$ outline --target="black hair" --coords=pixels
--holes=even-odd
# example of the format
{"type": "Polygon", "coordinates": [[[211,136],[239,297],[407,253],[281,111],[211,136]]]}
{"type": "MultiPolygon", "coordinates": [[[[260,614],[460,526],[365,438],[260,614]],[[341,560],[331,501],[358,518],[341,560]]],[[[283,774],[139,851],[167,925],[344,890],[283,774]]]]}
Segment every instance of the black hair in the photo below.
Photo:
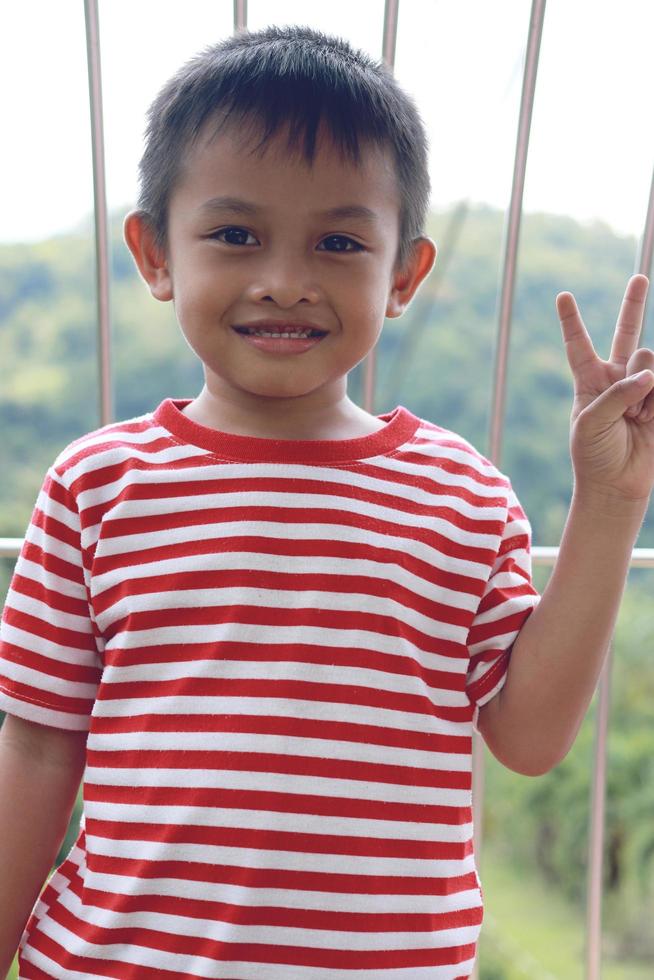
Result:
{"type": "Polygon", "coordinates": [[[304,159],[310,166],[313,162],[319,125],[323,123],[342,157],[359,166],[361,141],[393,152],[400,203],[400,229],[396,266],[402,268],[412,252],[412,241],[423,234],[429,202],[428,141],[415,101],[399,87],[390,70],[382,63],[373,61],[364,51],[354,50],[346,40],[302,26],[269,26],[257,32],[241,31],[207,48],[183,65],[160,91],[148,110],[144,152],[139,166],[140,184],[138,207],[152,227],[157,247],[166,250],[168,207],[172,191],[181,176],[186,152],[211,118],[220,119],[220,127],[230,121],[264,132],[257,151],[285,125],[289,123],[288,150],[298,151],[302,135],[304,159]]]}

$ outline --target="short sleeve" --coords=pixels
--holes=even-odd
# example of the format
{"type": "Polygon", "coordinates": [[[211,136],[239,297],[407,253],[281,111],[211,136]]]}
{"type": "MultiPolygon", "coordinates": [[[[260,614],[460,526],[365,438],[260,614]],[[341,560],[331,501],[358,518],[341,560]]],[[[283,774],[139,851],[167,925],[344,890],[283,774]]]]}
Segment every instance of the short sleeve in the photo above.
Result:
{"type": "Polygon", "coordinates": [[[0,709],[29,721],[70,731],[87,731],[101,674],[101,665],[89,608],[84,573],[79,512],[73,495],[52,465],[48,471],[37,499],[14,570],[0,624],[0,709]]]}
{"type": "Polygon", "coordinates": [[[469,633],[467,643],[470,656],[465,692],[474,706],[473,727],[477,730],[479,708],[492,699],[504,685],[513,644],[520,630],[541,599],[532,582],[531,567],[531,526],[513,490],[509,485],[507,504],[507,517],[494,563],[469,633]]]}

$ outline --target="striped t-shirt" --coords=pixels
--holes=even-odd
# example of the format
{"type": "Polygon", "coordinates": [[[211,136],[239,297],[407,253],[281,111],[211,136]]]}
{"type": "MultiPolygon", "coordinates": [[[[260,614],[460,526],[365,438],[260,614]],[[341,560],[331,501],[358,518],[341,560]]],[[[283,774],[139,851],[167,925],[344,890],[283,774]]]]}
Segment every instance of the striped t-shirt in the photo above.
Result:
{"type": "Polygon", "coordinates": [[[96,430],[66,446],[46,474],[11,582],[0,631],[0,709],[37,723],[88,733],[81,828],[72,850],[45,886],[20,941],[21,978],[83,978],[272,980],[407,980],[452,980],[470,976],[482,918],[482,897],[474,860],[471,800],[471,743],[478,709],[503,687],[512,642],[538,600],[530,572],[530,527],[507,478],[464,439],[399,407],[378,418],[386,425],[368,436],[341,441],[273,440],[224,433],[199,424],[181,412],[191,399],[165,399],[155,411],[96,430]]]}

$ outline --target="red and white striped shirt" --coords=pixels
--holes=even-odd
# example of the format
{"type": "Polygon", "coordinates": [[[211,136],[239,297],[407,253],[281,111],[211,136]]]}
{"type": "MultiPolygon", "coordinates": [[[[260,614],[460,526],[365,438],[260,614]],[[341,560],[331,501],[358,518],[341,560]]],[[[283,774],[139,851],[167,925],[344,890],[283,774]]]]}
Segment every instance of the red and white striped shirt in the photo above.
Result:
{"type": "Polygon", "coordinates": [[[222,978],[228,980],[380,980],[452,980],[470,976],[482,919],[482,897],[474,860],[471,800],[471,744],[477,709],[501,690],[515,636],[538,601],[530,570],[530,527],[507,478],[462,438],[399,407],[379,417],[385,427],[362,438],[338,441],[279,441],[223,433],[198,424],[180,412],[190,400],[165,399],[154,412],[94,431],[67,446],[46,473],[8,593],[0,634],[0,709],[44,725],[89,732],[79,838],[36,902],[20,944],[21,978],[222,978]]]}

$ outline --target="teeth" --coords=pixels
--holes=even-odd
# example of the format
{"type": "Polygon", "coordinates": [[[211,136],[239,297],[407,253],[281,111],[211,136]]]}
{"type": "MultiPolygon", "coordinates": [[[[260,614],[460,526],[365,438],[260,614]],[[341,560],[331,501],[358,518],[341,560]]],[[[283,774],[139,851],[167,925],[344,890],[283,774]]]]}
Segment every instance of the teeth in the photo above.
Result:
{"type": "Polygon", "coordinates": [[[267,337],[295,338],[300,338],[305,339],[311,336],[309,332],[299,332],[291,333],[287,332],[281,333],[277,332],[255,331],[248,331],[252,335],[262,337],[267,337]]]}

